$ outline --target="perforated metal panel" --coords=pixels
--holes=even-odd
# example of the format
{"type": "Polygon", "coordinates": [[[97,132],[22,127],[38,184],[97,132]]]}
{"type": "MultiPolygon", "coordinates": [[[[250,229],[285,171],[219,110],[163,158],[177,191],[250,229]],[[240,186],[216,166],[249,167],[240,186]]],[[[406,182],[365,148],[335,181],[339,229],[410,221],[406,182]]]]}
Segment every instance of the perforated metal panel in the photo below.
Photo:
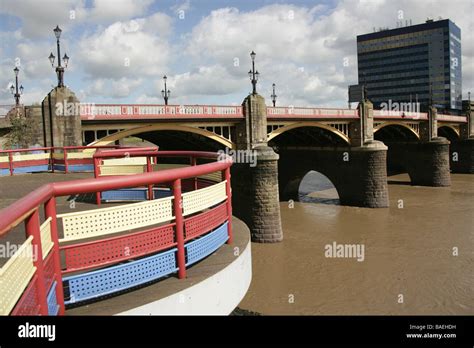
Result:
{"type": "Polygon", "coordinates": [[[174,223],[169,225],[161,226],[150,230],[129,235],[111,238],[78,245],[65,247],[66,272],[74,271],[112,264],[123,260],[135,258],[171,247],[175,245],[174,238],[174,223]]]}
{"type": "Polygon", "coordinates": [[[187,260],[186,265],[190,265],[210,255],[215,251],[227,241],[228,237],[227,227],[228,223],[226,222],[214,231],[198,239],[188,243],[185,246],[187,253],[187,260]]]}
{"type": "Polygon", "coordinates": [[[36,270],[36,268],[33,264],[33,249],[31,243],[34,237],[30,236],[0,270],[0,315],[8,315],[13,308],[27,286],[36,270]]]}
{"type": "Polygon", "coordinates": [[[100,175],[102,176],[125,175],[129,175],[145,173],[146,171],[146,165],[100,165],[100,175]]]}
{"type": "Polygon", "coordinates": [[[204,188],[194,191],[189,192],[182,194],[183,206],[183,214],[184,216],[198,212],[208,208],[221,202],[227,198],[225,189],[226,181],[224,181],[217,184],[204,188]]]}
{"type": "Polygon", "coordinates": [[[199,236],[212,230],[223,223],[227,218],[227,210],[226,203],[223,203],[218,206],[206,212],[185,219],[185,236],[186,240],[189,240],[199,236]]]}
{"type": "Polygon", "coordinates": [[[54,244],[51,238],[51,222],[52,218],[50,217],[41,225],[40,230],[41,239],[42,251],[43,259],[45,259],[48,255],[54,244]]]}
{"type": "Polygon", "coordinates": [[[208,180],[210,181],[217,182],[221,182],[222,180],[222,174],[220,171],[216,171],[218,172],[215,172],[203,175],[198,177],[200,179],[208,180]]]}
{"type": "Polygon", "coordinates": [[[69,241],[115,233],[152,225],[167,221],[171,221],[174,217],[172,213],[172,197],[168,197],[155,200],[144,202],[128,204],[114,207],[58,215],[63,224],[64,237],[61,241],[69,241]]]}
{"type": "Polygon", "coordinates": [[[48,257],[44,262],[44,272],[46,288],[49,288],[55,279],[54,259],[53,256],[54,256],[51,252],[48,257]]]}
{"type": "Polygon", "coordinates": [[[105,201],[143,201],[147,199],[147,188],[138,188],[136,189],[123,189],[106,191],[101,193],[101,198],[105,201]]]}
{"type": "Polygon", "coordinates": [[[59,311],[59,306],[57,302],[56,293],[56,282],[54,282],[47,296],[48,314],[49,315],[57,315],[59,311]]]}
{"type": "Polygon", "coordinates": [[[147,158],[145,157],[125,157],[123,158],[104,159],[103,162],[102,160],[103,165],[111,166],[114,165],[118,165],[116,166],[123,165],[146,165],[147,163],[147,158]]]}
{"type": "Polygon", "coordinates": [[[176,262],[176,247],[174,249],[125,264],[110,267],[100,270],[64,278],[64,286],[68,288],[70,297],[65,303],[69,304],[91,299],[124,290],[147,282],[152,281],[177,271],[176,262]]]}
{"type": "Polygon", "coordinates": [[[77,159],[92,158],[94,154],[93,152],[80,152],[74,153],[68,152],[67,154],[67,158],[70,159],[77,159]]]}
{"type": "Polygon", "coordinates": [[[31,315],[40,315],[40,306],[38,302],[36,282],[36,276],[33,276],[28,286],[24,292],[20,299],[15,306],[10,315],[22,316],[31,315]]]}

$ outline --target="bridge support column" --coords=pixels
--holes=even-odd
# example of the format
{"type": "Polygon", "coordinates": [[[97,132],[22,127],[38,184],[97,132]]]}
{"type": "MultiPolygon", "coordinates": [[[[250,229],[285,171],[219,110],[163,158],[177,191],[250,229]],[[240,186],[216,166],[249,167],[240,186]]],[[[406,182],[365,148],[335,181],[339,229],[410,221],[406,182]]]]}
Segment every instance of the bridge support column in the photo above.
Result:
{"type": "Polygon", "coordinates": [[[264,98],[257,94],[253,94],[244,99],[243,106],[243,111],[245,119],[241,124],[237,125],[237,150],[238,158],[245,158],[250,161],[238,161],[232,166],[233,212],[247,224],[251,232],[251,238],[253,242],[269,243],[282,241],[283,237],[280,212],[278,184],[278,163],[279,157],[272,148],[267,146],[267,130],[266,107],[264,98]]]}
{"type": "Polygon", "coordinates": [[[446,138],[438,137],[437,109],[431,105],[428,110],[428,122],[420,124],[420,138],[421,142],[417,144],[411,144],[405,148],[408,152],[406,158],[412,185],[439,187],[451,186],[449,155],[449,147],[450,143],[446,138]]]}
{"type": "Polygon", "coordinates": [[[335,148],[293,149],[280,149],[280,191],[282,200],[299,200],[298,191],[303,176],[310,170],[315,170],[325,175],[334,185],[338,193],[341,205],[375,208],[389,207],[386,165],[386,158],[387,148],[382,142],[374,142],[358,147],[335,148]]]}
{"type": "Polygon", "coordinates": [[[43,133],[42,137],[44,146],[78,146],[82,145],[81,121],[80,116],[79,101],[73,92],[67,87],[55,87],[42,101],[42,116],[43,133]]]}
{"type": "Polygon", "coordinates": [[[463,104],[465,114],[467,117],[467,123],[462,124],[460,127],[460,140],[452,145],[451,152],[451,168],[454,173],[474,173],[474,107],[471,101],[465,101],[463,104]]]}

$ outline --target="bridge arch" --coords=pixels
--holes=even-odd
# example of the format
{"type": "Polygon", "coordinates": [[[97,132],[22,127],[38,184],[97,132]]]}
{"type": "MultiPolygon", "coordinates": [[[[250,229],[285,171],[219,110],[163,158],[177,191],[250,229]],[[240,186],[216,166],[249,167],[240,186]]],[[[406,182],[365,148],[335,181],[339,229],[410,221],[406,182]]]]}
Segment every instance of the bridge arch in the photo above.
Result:
{"type": "Polygon", "coordinates": [[[452,125],[439,125],[438,128],[438,136],[444,137],[450,141],[452,142],[455,141],[459,141],[460,137],[460,133],[459,129],[452,125]]]}
{"type": "Polygon", "coordinates": [[[284,133],[291,130],[299,128],[308,127],[314,127],[327,130],[338,137],[342,139],[345,143],[350,144],[349,136],[335,128],[320,122],[302,121],[304,122],[299,122],[283,126],[274,130],[268,134],[268,141],[270,141],[284,133]]]}
{"type": "Polygon", "coordinates": [[[375,127],[374,125],[374,134],[380,130],[387,127],[392,127],[390,128],[399,127],[403,127],[403,128],[408,130],[418,139],[420,139],[419,128],[417,129],[410,125],[406,123],[393,121],[388,121],[376,125],[375,127]]]}
{"type": "Polygon", "coordinates": [[[200,135],[212,140],[231,149],[235,149],[235,144],[231,141],[223,137],[204,129],[189,126],[173,124],[159,124],[155,125],[150,125],[142,126],[124,130],[111,134],[96,141],[88,145],[102,146],[111,144],[118,140],[131,136],[155,131],[175,131],[200,135]]]}

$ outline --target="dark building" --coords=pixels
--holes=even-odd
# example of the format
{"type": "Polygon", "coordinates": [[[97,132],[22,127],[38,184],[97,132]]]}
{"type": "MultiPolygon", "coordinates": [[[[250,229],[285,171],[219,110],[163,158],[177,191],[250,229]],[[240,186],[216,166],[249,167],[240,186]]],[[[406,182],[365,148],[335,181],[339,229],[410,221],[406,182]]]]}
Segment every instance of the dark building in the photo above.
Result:
{"type": "Polygon", "coordinates": [[[462,108],[461,36],[460,28],[451,21],[447,19],[437,21],[429,20],[422,24],[381,31],[357,36],[358,66],[358,72],[359,84],[366,84],[369,99],[378,107],[418,102],[423,111],[429,104],[431,90],[432,102],[441,111],[456,113],[460,112],[462,108]]]}

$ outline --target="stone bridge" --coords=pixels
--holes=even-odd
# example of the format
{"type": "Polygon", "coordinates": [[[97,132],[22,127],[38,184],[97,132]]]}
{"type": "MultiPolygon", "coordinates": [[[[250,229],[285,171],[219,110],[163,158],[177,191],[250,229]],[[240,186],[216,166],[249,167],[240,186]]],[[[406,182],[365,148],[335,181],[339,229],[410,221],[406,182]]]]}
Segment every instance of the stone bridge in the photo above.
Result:
{"type": "Polygon", "coordinates": [[[374,110],[371,101],[362,100],[356,109],[343,109],[288,107],[267,107],[264,98],[257,94],[248,95],[240,106],[198,105],[104,105],[79,103],[73,92],[64,87],[57,87],[45,98],[40,106],[20,108],[36,125],[36,143],[45,146],[62,146],[87,144],[106,145],[117,143],[128,137],[133,136],[159,145],[161,150],[220,150],[225,148],[250,153],[256,158],[256,165],[236,162],[232,167],[233,204],[236,215],[242,218],[251,228],[253,241],[274,242],[282,239],[279,200],[298,200],[298,189],[305,174],[312,170],[322,173],[334,184],[343,205],[377,208],[388,207],[387,173],[407,172],[413,185],[450,186],[450,172],[474,173],[474,146],[473,107],[471,103],[465,103],[464,115],[459,116],[438,114],[436,108],[430,107],[426,113],[401,112],[374,110]]]}

